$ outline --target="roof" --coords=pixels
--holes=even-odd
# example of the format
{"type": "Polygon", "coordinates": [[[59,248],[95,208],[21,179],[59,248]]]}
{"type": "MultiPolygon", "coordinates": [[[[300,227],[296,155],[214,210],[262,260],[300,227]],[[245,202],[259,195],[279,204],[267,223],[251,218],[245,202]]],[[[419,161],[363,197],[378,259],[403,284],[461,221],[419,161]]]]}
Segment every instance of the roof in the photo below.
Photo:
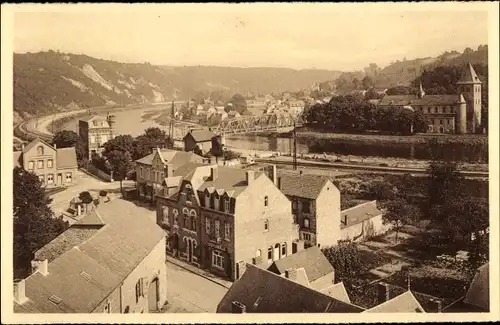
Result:
{"type": "Polygon", "coordinates": [[[329,179],[328,177],[319,175],[310,175],[312,174],[295,175],[285,174],[278,177],[280,184],[280,189],[285,195],[289,196],[293,196],[312,199],[316,199],[325,185],[329,179]]]}
{"type": "Polygon", "coordinates": [[[22,151],[14,151],[13,154],[13,166],[16,167],[22,167],[22,160],[21,162],[22,151]]]}
{"type": "Polygon", "coordinates": [[[373,217],[381,215],[383,213],[377,207],[376,201],[372,201],[363,203],[345,210],[341,211],[341,219],[343,222],[347,216],[347,224],[342,223],[340,228],[345,228],[360,223],[373,217]]]}
{"type": "Polygon", "coordinates": [[[59,148],[55,151],[57,152],[56,157],[56,165],[57,169],[72,168],[77,168],[78,166],[76,154],[76,151],[74,147],[68,147],[66,148],[59,148]]]}
{"type": "MultiPolygon", "coordinates": [[[[198,191],[203,192],[206,188],[210,191],[223,189],[226,192],[232,192],[230,196],[235,197],[240,194],[246,189],[248,185],[246,179],[246,171],[238,168],[216,166],[218,175],[214,181],[211,177],[204,178],[207,176],[201,178],[202,183],[198,186],[195,187],[198,191]]],[[[254,171],[254,179],[258,178],[262,173],[254,171]]],[[[202,168],[206,168],[204,167],[200,167],[196,169],[202,168]]],[[[191,177],[191,182],[193,183],[192,178],[191,177]]],[[[210,169],[207,170],[210,172],[210,169]]]]}
{"type": "Polygon", "coordinates": [[[208,130],[204,129],[202,130],[193,130],[189,132],[188,133],[185,137],[186,137],[189,135],[191,135],[193,139],[197,142],[204,142],[213,140],[211,139],[216,136],[216,134],[208,130]]]}
{"type": "Polygon", "coordinates": [[[171,164],[174,170],[185,164],[189,162],[202,162],[204,158],[191,152],[180,151],[169,149],[157,149],[152,153],[140,159],[136,160],[136,163],[147,165],[152,165],[153,158],[158,151],[166,164],[171,164]]]}
{"type": "Polygon", "coordinates": [[[275,261],[271,265],[268,269],[270,271],[279,274],[284,274],[286,270],[292,268],[297,269],[303,267],[309,280],[311,282],[335,271],[334,269],[322,252],[317,246],[314,246],[309,248],[275,261]]]}
{"type": "Polygon", "coordinates": [[[467,66],[464,70],[460,78],[457,83],[458,84],[468,84],[472,83],[477,84],[481,84],[481,82],[474,69],[470,62],[469,62],[467,66]]]}
{"type": "Polygon", "coordinates": [[[250,264],[247,264],[246,270],[240,279],[234,282],[226,294],[222,299],[217,308],[217,313],[231,313],[232,309],[232,302],[237,301],[246,306],[246,313],[301,313],[305,312],[312,313],[352,313],[361,312],[363,309],[354,305],[346,303],[273,273],[250,264]]]}
{"type": "Polygon", "coordinates": [[[372,313],[411,313],[415,312],[420,313],[425,313],[425,311],[410,290],[406,292],[363,312],[372,313]]]}
{"type": "Polygon", "coordinates": [[[94,119],[106,120],[107,119],[102,116],[98,115],[87,115],[89,116],[85,116],[79,119],[81,121],[88,122],[94,119]]]}
{"type": "Polygon", "coordinates": [[[459,103],[459,95],[451,94],[445,95],[426,95],[420,98],[414,95],[385,95],[379,103],[379,105],[384,106],[404,106],[408,105],[417,106],[447,105],[454,105],[459,103]]]}
{"type": "Polygon", "coordinates": [[[42,143],[43,144],[55,150],[55,148],[51,145],[44,141],[39,138],[35,138],[35,139],[31,141],[31,142],[26,145],[22,151],[23,153],[28,151],[30,150],[38,144],[42,143]]]}
{"type": "Polygon", "coordinates": [[[94,235],[75,246],[52,261],[48,266],[49,274],[44,276],[37,272],[25,279],[26,295],[29,301],[20,305],[16,304],[16,309],[23,312],[69,312],[88,313],[94,310],[102,300],[111,294],[139,264],[160,242],[167,234],[155,223],[147,219],[138,217],[143,213],[142,209],[130,202],[123,200],[117,199],[107,203],[99,205],[93,217],[84,218],[81,224],[93,223],[100,218],[105,224],[94,235]],[[60,304],[54,304],[47,299],[54,294],[63,300],[60,304]],[[83,271],[87,274],[86,278],[79,274],[83,271]]]}
{"type": "Polygon", "coordinates": [[[489,301],[489,263],[487,263],[482,266],[478,268],[464,299],[465,303],[478,307],[484,310],[490,310],[489,301]]]}
{"type": "Polygon", "coordinates": [[[351,301],[349,297],[346,289],[343,283],[344,282],[340,282],[319,291],[327,295],[336,299],[347,303],[351,303],[351,301]]]}

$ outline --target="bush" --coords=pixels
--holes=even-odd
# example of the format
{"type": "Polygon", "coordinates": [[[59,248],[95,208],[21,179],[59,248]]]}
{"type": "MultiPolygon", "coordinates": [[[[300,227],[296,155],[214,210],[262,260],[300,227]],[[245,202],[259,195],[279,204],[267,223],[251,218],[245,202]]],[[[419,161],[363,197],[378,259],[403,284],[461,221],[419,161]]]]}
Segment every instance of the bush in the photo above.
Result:
{"type": "Polygon", "coordinates": [[[99,195],[99,196],[104,197],[108,195],[106,194],[108,194],[106,190],[100,190],[99,195]]]}

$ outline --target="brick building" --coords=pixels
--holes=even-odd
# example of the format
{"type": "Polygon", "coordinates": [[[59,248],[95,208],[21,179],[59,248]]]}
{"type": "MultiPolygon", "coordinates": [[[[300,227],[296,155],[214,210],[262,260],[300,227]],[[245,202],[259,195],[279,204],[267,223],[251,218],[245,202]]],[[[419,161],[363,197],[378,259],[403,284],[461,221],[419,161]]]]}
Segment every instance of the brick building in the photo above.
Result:
{"type": "Polygon", "coordinates": [[[165,232],[153,222],[141,217],[142,210],[133,203],[117,199],[100,205],[97,209],[84,217],[48,244],[35,253],[35,259],[32,263],[34,274],[14,284],[14,312],[19,313],[145,313],[158,311],[166,302],[167,282],[165,244],[165,232]]]}
{"type": "Polygon", "coordinates": [[[74,182],[75,175],[78,168],[75,147],[65,148],[57,148],[48,144],[40,139],[36,138],[27,145],[23,147],[21,151],[15,151],[13,154],[14,162],[14,166],[21,167],[28,171],[36,174],[39,178],[43,186],[52,187],[64,186],[74,182]]]}
{"type": "Polygon", "coordinates": [[[298,238],[298,228],[293,223],[290,202],[264,173],[214,165],[197,167],[182,178],[174,178],[166,179],[163,195],[157,195],[157,214],[158,222],[169,234],[169,249],[172,254],[194,265],[207,269],[216,274],[233,280],[239,278],[244,271],[245,262],[258,264],[263,263],[269,264],[292,253],[298,238]]]}
{"type": "Polygon", "coordinates": [[[86,156],[90,161],[94,154],[100,155],[104,149],[104,144],[115,137],[115,120],[114,115],[109,115],[105,118],[98,115],[93,115],[80,119],[78,127],[80,138],[83,140],[85,149],[86,156]]]}

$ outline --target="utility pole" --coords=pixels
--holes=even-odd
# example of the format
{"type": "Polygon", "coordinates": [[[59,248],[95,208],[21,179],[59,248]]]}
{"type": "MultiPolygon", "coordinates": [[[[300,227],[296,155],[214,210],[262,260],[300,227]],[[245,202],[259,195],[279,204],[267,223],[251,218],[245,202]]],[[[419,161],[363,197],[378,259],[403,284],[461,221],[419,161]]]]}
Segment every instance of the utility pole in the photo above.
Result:
{"type": "Polygon", "coordinates": [[[293,129],[293,169],[296,170],[297,170],[297,149],[296,132],[296,124],[294,120],[293,129]]]}

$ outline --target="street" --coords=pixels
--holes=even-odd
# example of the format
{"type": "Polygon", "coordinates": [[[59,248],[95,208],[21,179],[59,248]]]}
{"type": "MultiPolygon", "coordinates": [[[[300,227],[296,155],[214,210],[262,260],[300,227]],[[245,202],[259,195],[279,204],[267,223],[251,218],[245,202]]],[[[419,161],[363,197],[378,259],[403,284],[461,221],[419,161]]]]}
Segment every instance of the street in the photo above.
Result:
{"type": "Polygon", "coordinates": [[[170,262],[167,262],[167,297],[168,303],[164,311],[167,313],[215,313],[218,304],[226,293],[228,289],[201,276],[193,273],[185,269],[170,262]]]}

